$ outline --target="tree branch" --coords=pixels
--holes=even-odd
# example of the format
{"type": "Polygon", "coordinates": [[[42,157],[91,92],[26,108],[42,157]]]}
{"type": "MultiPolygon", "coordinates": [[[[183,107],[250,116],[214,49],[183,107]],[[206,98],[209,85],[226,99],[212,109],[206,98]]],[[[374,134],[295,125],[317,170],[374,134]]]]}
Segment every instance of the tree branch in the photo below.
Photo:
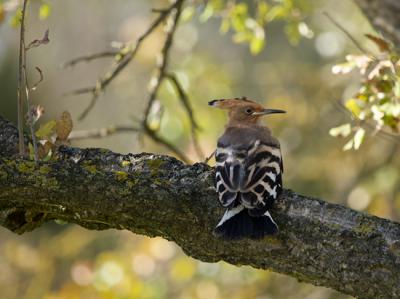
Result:
{"type": "Polygon", "coordinates": [[[59,219],[91,229],[125,229],[148,236],[160,236],[177,243],[187,255],[209,263],[223,260],[235,265],[249,265],[257,268],[268,269],[295,277],[301,281],[333,288],[339,291],[361,298],[400,298],[400,224],[361,213],[316,199],[299,195],[286,189],[271,212],[281,229],[277,236],[258,241],[247,240],[232,242],[226,242],[216,239],[211,232],[224,211],[219,206],[213,186],[214,169],[204,164],[186,165],[172,157],[149,154],[134,154],[122,155],[101,149],[84,149],[61,147],[55,160],[36,164],[32,161],[19,159],[17,147],[18,130],[0,116],[0,224],[14,232],[21,233],[32,230],[50,220],[59,219]]]}
{"type": "Polygon", "coordinates": [[[392,41],[397,48],[400,48],[400,17],[399,19],[400,11],[400,1],[396,0],[355,0],[355,2],[362,10],[370,21],[373,26],[379,31],[387,38],[392,41]]]}

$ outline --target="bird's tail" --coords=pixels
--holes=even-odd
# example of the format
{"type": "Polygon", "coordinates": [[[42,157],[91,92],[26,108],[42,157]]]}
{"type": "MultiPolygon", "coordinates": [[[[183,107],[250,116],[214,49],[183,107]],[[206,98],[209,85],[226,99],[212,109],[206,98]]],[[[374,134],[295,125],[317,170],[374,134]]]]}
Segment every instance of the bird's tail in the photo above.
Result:
{"type": "Polygon", "coordinates": [[[227,210],[221,220],[216,227],[214,231],[214,234],[219,237],[226,240],[235,240],[247,238],[254,239],[260,239],[268,235],[273,235],[277,233],[278,229],[277,225],[272,218],[269,212],[267,210],[263,215],[256,217],[249,216],[248,210],[241,205],[227,210]]]}

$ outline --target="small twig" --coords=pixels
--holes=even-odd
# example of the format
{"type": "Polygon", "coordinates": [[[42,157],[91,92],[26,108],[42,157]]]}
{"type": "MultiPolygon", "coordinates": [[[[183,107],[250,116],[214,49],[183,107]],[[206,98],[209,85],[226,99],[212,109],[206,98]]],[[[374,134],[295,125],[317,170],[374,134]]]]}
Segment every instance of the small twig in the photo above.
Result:
{"type": "Polygon", "coordinates": [[[207,157],[204,162],[205,164],[209,164],[208,163],[216,153],[216,150],[215,150],[210,154],[211,155],[207,157]]]}
{"type": "MultiPolygon", "coordinates": [[[[156,71],[156,75],[150,81],[151,83],[149,89],[149,96],[145,110],[143,122],[144,126],[147,126],[147,122],[150,111],[154,101],[155,101],[157,94],[162,82],[165,77],[169,58],[169,53],[177,26],[178,21],[180,16],[183,0],[177,0],[174,4],[173,11],[171,11],[170,18],[167,23],[166,34],[167,36],[160,54],[160,57],[156,71]]],[[[163,13],[160,14],[163,15],[163,13]]]]}
{"type": "Polygon", "coordinates": [[[18,123],[19,145],[19,152],[20,156],[25,156],[25,146],[23,133],[24,127],[24,105],[22,95],[22,91],[21,93],[23,82],[23,63],[24,65],[23,59],[25,47],[24,45],[25,43],[25,15],[27,3],[27,0],[24,0],[22,9],[21,14],[20,36],[19,55],[19,60],[18,83],[17,91],[18,103],[18,123]]]}
{"type": "Polygon", "coordinates": [[[93,87],[85,87],[83,88],[82,88],[67,92],[63,93],[62,96],[78,95],[88,93],[94,92],[95,90],[95,88],[93,87]]]}
{"type": "Polygon", "coordinates": [[[328,12],[324,11],[323,14],[324,15],[336,26],[349,38],[360,51],[366,55],[370,55],[368,51],[362,47],[360,43],[352,36],[350,32],[346,29],[329,14],[328,12]]]}
{"type": "Polygon", "coordinates": [[[72,131],[69,136],[69,139],[72,140],[88,139],[92,138],[96,139],[97,138],[101,138],[109,136],[115,134],[125,133],[138,132],[142,132],[141,128],[132,127],[128,126],[109,126],[111,127],[88,130],[72,131]]]}
{"type": "Polygon", "coordinates": [[[175,154],[184,162],[188,164],[190,163],[190,159],[181,151],[174,145],[162,137],[158,136],[155,131],[152,130],[147,126],[142,129],[144,129],[144,133],[154,141],[157,143],[162,145],[169,149],[169,150],[175,154]]]}
{"type": "Polygon", "coordinates": [[[66,62],[60,66],[63,68],[72,67],[79,63],[84,62],[89,62],[93,60],[102,58],[113,57],[119,54],[121,52],[118,50],[109,50],[111,51],[106,51],[88,55],[78,57],[67,62],[66,62]]]}
{"type": "Polygon", "coordinates": [[[191,129],[191,136],[193,145],[197,155],[200,161],[204,159],[204,154],[198,140],[197,134],[196,130],[200,129],[194,117],[193,109],[192,109],[189,98],[176,76],[173,74],[167,74],[166,76],[173,84],[178,94],[179,98],[185,109],[190,121],[191,129]]]}
{"type": "Polygon", "coordinates": [[[127,54],[122,53],[124,49],[117,53],[122,55],[122,59],[103,77],[98,80],[95,87],[91,89],[87,89],[87,92],[91,92],[92,96],[91,100],[89,104],[82,113],[77,120],[83,120],[93,108],[97,101],[99,96],[103,91],[113,80],[130,62],[135,56],[143,42],[164,20],[183,0],[178,0],[174,3],[157,17],[145,32],[138,38],[136,42],[127,54]]]}
{"type": "Polygon", "coordinates": [[[26,63],[26,54],[27,50],[25,48],[24,52],[24,56],[23,63],[24,63],[23,68],[23,73],[25,81],[25,94],[28,113],[27,111],[29,130],[30,128],[31,137],[33,146],[34,154],[34,161],[38,161],[39,160],[37,142],[35,132],[35,126],[32,113],[30,99],[30,89],[28,79],[26,63]]]}
{"type": "Polygon", "coordinates": [[[31,87],[31,91],[32,89],[33,91],[36,90],[36,89],[40,83],[44,80],[44,76],[42,70],[38,67],[36,66],[35,68],[39,74],[39,80],[31,87]]]}

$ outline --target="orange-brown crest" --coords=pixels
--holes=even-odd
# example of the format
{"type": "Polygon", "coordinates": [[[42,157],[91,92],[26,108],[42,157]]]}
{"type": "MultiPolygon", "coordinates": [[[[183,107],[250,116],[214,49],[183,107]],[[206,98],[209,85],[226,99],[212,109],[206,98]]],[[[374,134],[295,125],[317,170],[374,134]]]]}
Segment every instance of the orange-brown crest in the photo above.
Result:
{"type": "Polygon", "coordinates": [[[237,107],[245,107],[247,106],[252,108],[256,111],[261,111],[265,108],[263,106],[256,102],[246,98],[247,97],[240,97],[242,98],[222,99],[217,99],[209,102],[208,104],[211,106],[222,109],[231,109],[237,107]]]}
{"type": "Polygon", "coordinates": [[[274,113],[286,113],[282,110],[272,109],[266,109],[260,104],[245,97],[240,98],[226,99],[221,99],[213,100],[208,103],[209,105],[217,108],[229,110],[229,125],[247,125],[256,124],[261,116],[274,113]]]}

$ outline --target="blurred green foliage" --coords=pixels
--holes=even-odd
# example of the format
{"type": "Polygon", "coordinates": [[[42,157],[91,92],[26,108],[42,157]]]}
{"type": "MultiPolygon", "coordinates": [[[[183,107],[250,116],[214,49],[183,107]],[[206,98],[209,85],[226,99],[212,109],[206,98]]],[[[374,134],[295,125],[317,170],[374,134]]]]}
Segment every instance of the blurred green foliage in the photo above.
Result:
{"type": "Polygon", "coordinates": [[[226,33],[230,30],[234,31],[233,41],[237,43],[248,43],[251,54],[259,54],[264,48],[266,39],[265,30],[269,23],[275,21],[284,21],[284,30],[292,44],[298,44],[299,40],[301,36],[309,38],[313,37],[313,32],[304,21],[305,17],[311,12],[312,5],[310,5],[310,1],[298,0],[270,1],[247,1],[209,0],[200,17],[200,21],[204,22],[210,19],[211,17],[216,16],[221,18],[220,33],[226,33]]]}
{"type": "MultiPolygon", "coordinates": [[[[355,53],[354,45],[345,39],[340,31],[320,14],[320,10],[328,10],[357,37],[372,30],[352,2],[328,0],[319,1],[209,1],[205,7],[202,1],[195,1],[197,6],[188,5],[182,15],[182,21],[175,37],[170,66],[190,98],[200,128],[200,144],[207,155],[214,150],[217,137],[222,133],[226,117],[222,112],[210,109],[206,103],[211,99],[246,95],[270,107],[288,110],[287,116],[271,117],[265,120],[282,143],[285,168],[284,185],[301,193],[346,205],[354,209],[400,221],[400,185],[398,143],[380,134],[366,138],[360,150],[343,152],[338,141],[327,133],[339,136],[357,136],[352,145],[358,148],[364,136],[363,127],[334,105],[338,99],[356,99],[360,112],[380,103],[378,96],[380,81],[397,86],[385,68],[370,83],[362,74],[332,75],[331,70],[348,53],[355,53]],[[367,101],[357,98],[365,83],[371,85],[367,101]],[[243,42],[250,50],[231,42],[227,35],[221,35],[220,31],[231,31],[234,41],[243,42]],[[298,39],[314,35],[315,39],[298,39]],[[298,42],[298,47],[292,47],[292,42],[298,42]]],[[[342,299],[349,297],[327,289],[299,283],[289,277],[246,267],[234,267],[225,263],[207,264],[186,257],[175,244],[158,238],[151,239],[123,231],[93,232],[75,226],[52,223],[21,237],[0,228],[0,282],[1,296],[8,299],[183,298],[210,299],[217,298],[295,299],[299,298],[342,299]]],[[[58,118],[62,110],[68,110],[76,118],[88,101],[88,96],[62,97],[63,93],[78,87],[90,86],[111,62],[106,60],[98,61],[69,70],[59,70],[58,65],[79,55],[101,51],[112,41],[130,42],[141,34],[154,16],[150,11],[152,7],[165,7],[168,1],[85,0],[56,1],[31,1],[27,30],[29,40],[42,36],[45,29],[50,28],[53,36],[48,46],[32,53],[29,59],[31,65],[40,65],[46,79],[32,95],[34,103],[44,105],[46,112],[42,124],[58,118]],[[38,21],[42,9],[48,18],[44,21],[38,21]],[[51,5],[51,11],[42,5],[51,5]]],[[[141,117],[147,93],[146,88],[164,37],[161,28],[146,42],[133,63],[107,90],[87,119],[82,122],[73,121],[77,129],[91,129],[117,124],[131,124],[141,117]]],[[[0,113],[15,120],[16,110],[15,83],[17,64],[17,30],[8,27],[18,6],[4,8],[6,1],[0,1],[0,14],[4,19],[0,29],[0,113]]],[[[164,81],[156,104],[165,112],[153,122],[160,133],[182,149],[196,162],[197,157],[189,137],[190,125],[187,115],[177,99],[176,91],[169,81],[164,81]]],[[[73,146],[90,147],[104,147],[121,152],[169,152],[145,137],[123,134],[100,139],[75,142],[73,146]]],[[[384,89],[386,97],[396,96],[395,89],[384,89]]],[[[391,128],[385,117],[381,117],[384,126],[391,128]]],[[[382,62],[391,58],[382,52],[382,62]]],[[[358,38],[363,45],[368,39],[358,38]]],[[[353,70],[361,72],[357,64],[353,70]]]]}

